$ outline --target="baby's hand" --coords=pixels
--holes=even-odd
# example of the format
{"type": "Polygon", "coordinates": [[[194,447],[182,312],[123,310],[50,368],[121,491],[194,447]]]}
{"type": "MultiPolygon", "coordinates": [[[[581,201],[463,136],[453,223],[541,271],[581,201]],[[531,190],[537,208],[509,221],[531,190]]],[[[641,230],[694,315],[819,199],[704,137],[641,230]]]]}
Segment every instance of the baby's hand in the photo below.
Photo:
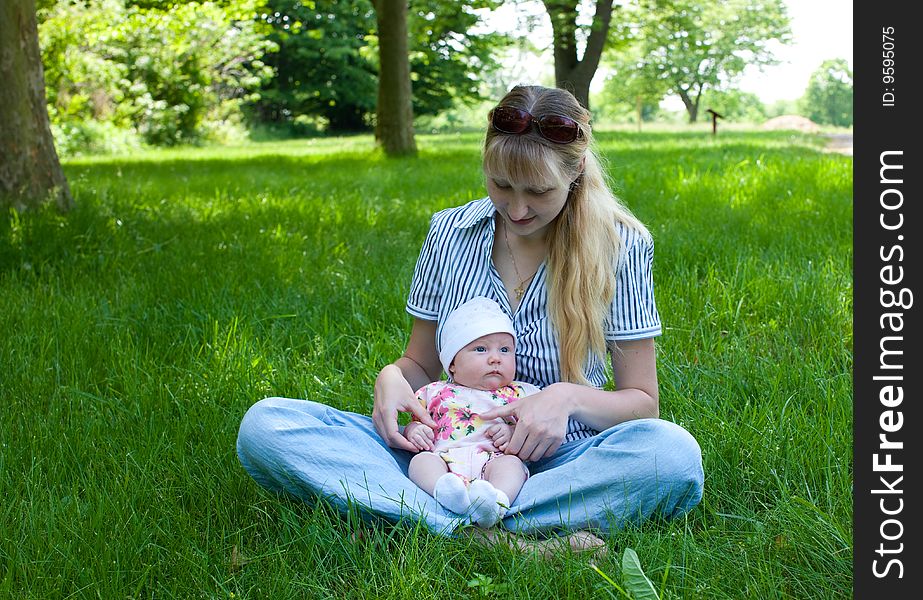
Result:
{"type": "Polygon", "coordinates": [[[495,447],[500,451],[504,451],[512,437],[513,427],[506,423],[496,423],[486,430],[487,437],[491,439],[495,447]]]}
{"type": "Polygon", "coordinates": [[[433,443],[435,439],[435,434],[431,428],[416,421],[412,421],[404,428],[404,437],[415,446],[418,451],[428,451],[433,449],[433,443]]]}

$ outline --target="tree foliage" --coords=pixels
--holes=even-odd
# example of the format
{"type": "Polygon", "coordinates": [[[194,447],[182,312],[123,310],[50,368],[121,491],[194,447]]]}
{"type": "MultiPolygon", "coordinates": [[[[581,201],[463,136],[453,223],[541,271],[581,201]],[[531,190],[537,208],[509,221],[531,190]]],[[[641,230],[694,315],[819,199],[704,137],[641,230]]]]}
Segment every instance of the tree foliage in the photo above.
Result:
{"type": "Polygon", "coordinates": [[[769,110],[756,94],[733,89],[723,90],[710,89],[703,92],[699,105],[704,108],[710,108],[721,114],[727,121],[735,121],[757,123],[765,121],[769,116],[769,110]]]}
{"type": "Polygon", "coordinates": [[[278,46],[278,51],[268,56],[265,63],[275,70],[275,76],[266,81],[253,107],[258,121],[273,123],[312,122],[316,128],[337,131],[353,131],[368,128],[367,116],[374,108],[378,72],[365,49],[375,26],[375,15],[369,0],[319,0],[312,2],[297,0],[268,0],[266,13],[261,16],[271,28],[269,38],[278,46]]]}
{"type": "Polygon", "coordinates": [[[40,36],[52,122],[59,123],[90,120],[109,121],[121,127],[133,127],[150,143],[167,145],[197,139],[205,116],[210,112],[221,119],[272,73],[260,59],[273,47],[254,18],[262,0],[225,0],[221,2],[189,2],[164,5],[152,1],[143,6],[124,0],[60,0],[41,12],[40,36]]]}
{"type": "Polygon", "coordinates": [[[678,95],[683,102],[691,123],[697,119],[702,93],[708,89],[719,89],[734,81],[750,65],[759,67],[778,64],[772,52],[774,44],[789,42],[791,35],[787,13],[782,0],[734,0],[705,4],[692,0],[638,0],[626,14],[637,54],[636,68],[640,78],[647,80],[654,89],[660,83],[671,93],[678,95]]]}
{"type": "Polygon", "coordinates": [[[845,59],[825,60],[821,65],[812,75],[804,95],[799,102],[801,113],[817,123],[845,127],[851,126],[853,122],[853,75],[845,59]]]}
{"type": "Polygon", "coordinates": [[[640,45],[632,43],[632,35],[628,23],[618,23],[613,26],[612,37],[615,43],[611,44],[606,54],[607,73],[602,92],[606,112],[612,115],[616,113],[614,106],[625,108],[634,113],[636,120],[649,120],[657,114],[660,102],[671,88],[666,81],[646,76],[643,65],[640,45]]]}
{"type": "MultiPolygon", "coordinates": [[[[379,40],[375,13],[371,0],[269,0],[269,10],[265,16],[272,28],[271,39],[279,45],[279,52],[267,58],[267,63],[277,70],[277,75],[265,85],[255,106],[257,119],[265,122],[284,123],[319,115],[324,119],[318,126],[341,131],[365,129],[370,126],[375,111],[379,69],[379,40]]],[[[409,4],[407,23],[414,115],[435,115],[456,103],[478,100],[480,76],[496,69],[495,48],[506,40],[503,35],[474,32],[481,19],[476,10],[497,8],[497,0],[412,0],[409,4]]]]}
{"type": "Polygon", "coordinates": [[[497,48],[509,42],[505,35],[487,32],[473,33],[481,19],[476,10],[495,10],[503,2],[496,0],[469,0],[465,2],[441,0],[411,0],[409,17],[410,57],[414,115],[435,115],[451,107],[457,102],[468,103],[482,99],[480,91],[484,75],[495,71],[499,66],[495,58],[497,48]]]}

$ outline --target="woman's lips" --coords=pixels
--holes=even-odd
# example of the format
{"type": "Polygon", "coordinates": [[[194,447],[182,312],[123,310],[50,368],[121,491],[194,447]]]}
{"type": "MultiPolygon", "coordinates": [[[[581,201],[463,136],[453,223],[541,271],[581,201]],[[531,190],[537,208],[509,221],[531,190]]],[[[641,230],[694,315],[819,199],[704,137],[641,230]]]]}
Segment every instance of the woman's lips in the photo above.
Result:
{"type": "Polygon", "coordinates": [[[526,219],[518,220],[510,219],[511,223],[521,226],[524,225],[531,223],[534,219],[535,218],[534,216],[526,219]]]}

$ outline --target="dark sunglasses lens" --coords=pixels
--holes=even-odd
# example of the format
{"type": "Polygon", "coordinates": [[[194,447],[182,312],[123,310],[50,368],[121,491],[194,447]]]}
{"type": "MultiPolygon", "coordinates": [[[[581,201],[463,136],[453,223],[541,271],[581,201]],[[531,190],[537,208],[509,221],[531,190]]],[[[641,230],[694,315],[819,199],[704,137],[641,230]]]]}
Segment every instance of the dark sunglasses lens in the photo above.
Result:
{"type": "Polygon", "coordinates": [[[511,107],[499,107],[494,110],[492,117],[492,123],[494,128],[504,133],[517,134],[524,132],[528,127],[530,123],[530,115],[525,111],[511,107]]]}
{"type": "Polygon", "coordinates": [[[541,133],[545,138],[558,143],[569,143],[574,141],[577,137],[579,133],[579,128],[577,122],[567,117],[555,115],[546,115],[537,121],[541,133]]]}

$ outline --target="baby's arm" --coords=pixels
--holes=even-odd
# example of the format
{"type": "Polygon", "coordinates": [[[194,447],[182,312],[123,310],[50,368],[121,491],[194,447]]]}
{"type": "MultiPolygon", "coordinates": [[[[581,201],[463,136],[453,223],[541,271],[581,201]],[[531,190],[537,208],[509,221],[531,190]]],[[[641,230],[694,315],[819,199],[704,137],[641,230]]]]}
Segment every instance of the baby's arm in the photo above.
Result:
{"type": "MultiPolygon", "coordinates": [[[[431,451],[434,447],[435,433],[431,428],[414,419],[410,421],[403,431],[403,436],[419,451],[431,451]]],[[[432,384],[422,388],[416,392],[416,400],[426,409],[429,395],[432,384]]]]}

